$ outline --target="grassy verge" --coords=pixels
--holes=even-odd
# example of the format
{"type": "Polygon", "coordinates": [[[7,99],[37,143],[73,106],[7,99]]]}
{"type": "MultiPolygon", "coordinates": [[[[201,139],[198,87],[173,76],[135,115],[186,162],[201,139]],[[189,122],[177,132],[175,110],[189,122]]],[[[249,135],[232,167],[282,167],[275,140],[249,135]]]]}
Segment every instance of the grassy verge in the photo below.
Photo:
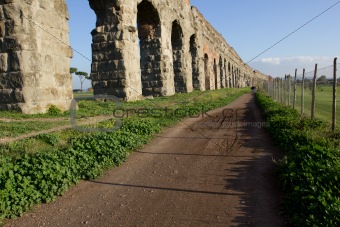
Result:
{"type": "Polygon", "coordinates": [[[278,174],[280,178],[285,195],[285,200],[284,200],[286,211],[294,225],[299,226],[340,226],[340,186],[339,182],[340,172],[340,153],[339,144],[340,132],[333,134],[328,132],[327,124],[321,121],[315,121],[305,118],[300,118],[298,112],[275,102],[264,94],[260,93],[256,95],[258,103],[262,111],[268,126],[268,130],[274,139],[285,152],[285,157],[278,162],[278,174]]]}
{"type": "MultiPolygon", "coordinates": [[[[155,134],[160,132],[162,128],[175,123],[184,117],[207,110],[227,105],[249,90],[247,89],[223,89],[223,90],[204,92],[195,92],[188,94],[179,94],[172,97],[165,97],[124,104],[124,108],[136,108],[167,107],[173,109],[181,109],[180,114],[163,115],[155,117],[147,117],[139,118],[135,116],[123,119],[123,124],[120,129],[111,133],[83,133],[72,130],[41,135],[1,147],[0,149],[0,220],[4,218],[12,218],[20,215],[35,204],[54,200],[58,195],[62,195],[67,189],[80,180],[95,178],[101,175],[104,170],[118,165],[125,161],[129,154],[134,150],[149,142],[155,134]]],[[[84,101],[84,106],[80,106],[79,112],[84,111],[84,114],[92,114],[97,105],[102,105],[103,110],[112,112],[112,103],[100,103],[84,101]]],[[[109,128],[113,126],[114,120],[100,123],[109,128]]]]}
{"type": "MultiPolygon", "coordinates": [[[[316,118],[325,122],[331,123],[332,119],[332,110],[333,90],[333,86],[318,86],[316,89],[315,112],[315,116],[316,118]]],[[[304,114],[308,117],[310,117],[311,113],[312,95],[312,91],[310,87],[306,87],[304,91],[304,114]]],[[[301,85],[297,85],[296,102],[296,108],[300,113],[301,109],[301,85]]],[[[337,117],[336,115],[337,122],[340,122],[340,107],[339,102],[337,105],[337,117]]],[[[293,92],[290,93],[290,99],[293,100],[293,92]]],[[[285,94],[287,99],[286,102],[288,102],[288,94],[285,94]]],[[[338,93],[337,98],[338,102],[340,97],[338,93]]],[[[340,129],[340,125],[338,125],[338,129],[340,129]]]]}
{"type": "Polygon", "coordinates": [[[1,122],[0,120],[0,129],[1,127],[0,136],[0,140],[1,138],[10,137],[15,137],[28,133],[35,131],[39,131],[44,130],[63,125],[65,125],[69,124],[69,120],[68,119],[64,119],[57,122],[39,122],[35,121],[15,122],[1,122]]]}
{"type": "MultiPolygon", "coordinates": [[[[12,111],[0,111],[0,124],[2,131],[0,131],[0,138],[9,137],[15,137],[27,133],[64,125],[68,123],[70,112],[58,113],[57,111],[51,111],[45,114],[26,115],[12,111]],[[52,118],[56,118],[56,117],[60,118],[60,121],[51,122],[52,118]],[[11,119],[14,121],[1,121],[1,118],[11,119]]],[[[222,90],[202,92],[197,91],[187,94],[178,94],[168,97],[159,97],[152,100],[144,100],[133,102],[121,102],[119,108],[126,109],[133,109],[168,108],[175,109],[183,105],[196,106],[196,104],[204,103],[203,109],[207,110],[213,108],[215,104],[209,102],[212,101],[214,102],[218,99],[229,98],[225,96],[231,96],[240,92],[245,92],[249,89],[242,90],[230,89],[220,89],[222,90]]],[[[90,100],[81,100],[77,102],[79,107],[76,118],[81,119],[98,116],[99,115],[112,115],[113,111],[117,108],[115,102],[106,102],[90,100]]],[[[79,94],[75,94],[75,97],[79,99],[93,96],[92,94],[84,93],[79,94]]]]}

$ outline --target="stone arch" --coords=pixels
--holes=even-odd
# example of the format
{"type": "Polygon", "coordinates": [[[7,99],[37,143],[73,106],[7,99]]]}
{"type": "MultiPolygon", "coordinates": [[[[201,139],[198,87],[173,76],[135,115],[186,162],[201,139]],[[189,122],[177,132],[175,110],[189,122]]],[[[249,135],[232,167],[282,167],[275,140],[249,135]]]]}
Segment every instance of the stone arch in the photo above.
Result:
{"type": "MultiPolygon", "coordinates": [[[[92,54],[91,77],[95,95],[114,95],[127,101],[142,99],[141,95],[172,95],[176,92],[187,92],[192,90],[192,83],[194,88],[210,89],[223,87],[216,78],[226,74],[226,70],[221,70],[221,65],[217,56],[226,54],[232,65],[228,65],[229,85],[235,87],[237,81],[239,86],[244,86],[244,71],[241,60],[233,49],[228,47],[226,42],[204,18],[202,14],[194,7],[190,6],[190,0],[174,0],[170,1],[142,0],[131,1],[115,0],[88,0],[90,6],[96,14],[96,26],[92,33],[92,54]],[[189,67],[195,64],[193,60],[185,61],[195,54],[197,47],[199,54],[199,67],[189,67]],[[194,74],[199,69],[199,80],[194,74]],[[202,53],[205,53],[203,68],[202,53]],[[193,43],[198,36],[198,43],[193,43]],[[202,49],[195,44],[202,44],[202,49]],[[194,32],[195,36],[190,37],[194,32]]],[[[0,49],[0,109],[7,109],[18,110],[25,113],[39,113],[46,112],[50,105],[55,105],[62,110],[69,109],[69,105],[72,99],[72,82],[70,74],[70,59],[72,55],[72,50],[69,45],[68,26],[69,15],[65,0],[37,1],[8,1],[0,1],[0,38],[2,42],[0,49]],[[42,26],[48,34],[42,34],[32,22],[36,22],[42,26]],[[8,13],[12,8],[21,13],[21,17],[14,13],[8,13]],[[56,39],[51,39],[52,34],[56,39]],[[57,44],[56,40],[62,41],[57,44]]],[[[266,78],[262,73],[254,74],[255,80],[259,77],[266,78]]]]}
{"type": "Polygon", "coordinates": [[[237,66],[235,70],[236,71],[235,76],[235,87],[238,88],[239,88],[240,74],[239,68],[237,66]]]}
{"type": "Polygon", "coordinates": [[[204,56],[204,69],[205,85],[205,90],[211,90],[210,83],[209,65],[209,57],[207,53],[205,53],[204,56]]]}
{"type": "Polygon", "coordinates": [[[176,19],[172,24],[171,37],[171,41],[173,56],[173,65],[174,77],[175,91],[176,93],[187,92],[186,86],[186,82],[183,71],[183,62],[184,58],[183,53],[183,34],[182,29],[178,21],[176,19]]]}
{"type": "Polygon", "coordinates": [[[234,72],[235,68],[234,70],[234,65],[231,65],[231,69],[232,83],[232,87],[235,88],[235,70],[234,72]]]}
{"type": "Polygon", "coordinates": [[[192,69],[192,79],[193,89],[200,89],[199,72],[199,59],[198,50],[197,37],[194,33],[190,38],[190,49],[192,69]]]}
{"type": "Polygon", "coordinates": [[[143,0],[137,7],[137,21],[138,33],[140,49],[140,62],[141,72],[142,90],[142,94],[145,96],[151,95],[156,96],[161,96],[161,89],[163,85],[160,77],[161,71],[161,25],[159,13],[152,3],[146,0],[143,0]]]}
{"type": "Polygon", "coordinates": [[[220,86],[220,88],[224,88],[225,86],[224,74],[223,65],[222,58],[220,55],[219,60],[220,76],[219,80],[220,86]]]}
{"type": "Polygon", "coordinates": [[[214,58],[213,66],[214,78],[215,90],[219,89],[218,88],[218,76],[217,65],[216,58],[214,58]]]}
{"type": "Polygon", "coordinates": [[[228,78],[227,65],[227,61],[225,57],[224,60],[224,66],[223,67],[224,73],[225,87],[228,88],[229,88],[228,78]]]}
{"type": "Polygon", "coordinates": [[[232,83],[231,78],[232,80],[231,73],[231,65],[229,61],[228,63],[228,79],[229,87],[232,87],[232,83]]]}

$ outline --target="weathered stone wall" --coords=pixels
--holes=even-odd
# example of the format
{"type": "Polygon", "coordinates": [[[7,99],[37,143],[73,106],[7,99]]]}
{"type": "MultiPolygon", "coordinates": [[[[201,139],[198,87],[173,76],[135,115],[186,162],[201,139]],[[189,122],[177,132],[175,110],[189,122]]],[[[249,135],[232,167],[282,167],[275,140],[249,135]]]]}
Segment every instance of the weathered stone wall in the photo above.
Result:
{"type": "Polygon", "coordinates": [[[2,0],[0,6],[0,109],[5,110],[13,109],[21,111],[25,113],[37,113],[44,112],[52,104],[63,110],[68,109],[72,97],[72,80],[69,70],[72,51],[69,47],[68,26],[68,19],[69,17],[67,7],[63,0],[38,1],[38,0],[27,1],[11,0],[2,0]]]}
{"type": "Polygon", "coordinates": [[[95,94],[108,94],[126,98],[128,100],[136,100],[148,95],[159,96],[172,95],[176,92],[188,92],[192,91],[192,78],[187,76],[191,74],[191,65],[187,61],[190,55],[190,34],[194,32],[191,23],[191,9],[188,1],[178,0],[148,1],[133,0],[129,1],[90,1],[90,5],[95,11],[97,15],[97,26],[93,33],[93,56],[92,71],[91,75],[95,94]]]}
{"type": "MultiPolygon", "coordinates": [[[[195,7],[190,7],[190,0],[131,0],[127,1],[117,0],[89,0],[89,4],[96,14],[97,19],[95,27],[91,33],[93,37],[92,50],[92,65],[91,74],[94,93],[99,94],[115,95],[129,101],[137,100],[145,96],[168,96],[180,92],[190,92],[194,89],[203,90],[210,90],[228,87],[242,87],[251,85],[259,79],[266,79],[260,72],[255,72],[243,62],[236,52],[224,39],[204,18],[195,7]]],[[[67,109],[72,97],[71,78],[69,71],[69,64],[72,53],[69,47],[67,19],[68,15],[65,0],[54,0],[50,1],[40,0],[0,0],[0,38],[1,42],[0,69],[0,109],[17,109],[27,113],[44,112],[52,103],[62,109],[67,109]]]]}

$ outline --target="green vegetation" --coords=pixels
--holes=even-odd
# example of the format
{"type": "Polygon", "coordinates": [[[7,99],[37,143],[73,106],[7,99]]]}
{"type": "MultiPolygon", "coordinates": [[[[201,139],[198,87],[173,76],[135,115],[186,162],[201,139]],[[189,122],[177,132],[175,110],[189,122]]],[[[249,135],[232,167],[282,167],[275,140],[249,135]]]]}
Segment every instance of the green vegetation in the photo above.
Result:
{"type": "MultiPolygon", "coordinates": [[[[331,86],[322,86],[318,85],[316,91],[315,114],[315,118],[330,123],[332,122],[332,109],[333,91],[333,87],[331,86]]],[[[311,113],[312,93],[312,91],[310,87],[306,86],[304,93],[304,114],[309,117],[310,117],[311,113]]],[[[300,114],[301,110],[301,85],[297,85],[296,109],[300,114]]],[[[340,122],[340,106],[338,103],[337,108],[337,122],[340,122]]],[[[291,104],[293,100],[293,91],[291,94],[291,104]]],[[[339,103],[340,99],[340,97],[338,94],[337,96],[337,100],[339,103]]],[[[340,129],[340,125],[338,125],[339,130],[340,129]]],[[[287,95],[287,101],[288,99],[288,92],[287,95]]]]}
{"type": "Polygon", "coordinates": [[[340,132],[334,133],[330,133],[326,123],[318,120],[313,121],[304,117],[300,118],[299,113],[291,108],[281,105],[263,94],[259,93],[256,95],[258,104],[263,111],[264,116],[268,126],[268,130],[274,139],[285,152],[285,156],[282,160],[278,161],[278,173],[285,195],[284,200],[286,211],[294,225],[299,226],[340,226],[340,186],[339,182],[340,172],[340,153],[339,144],[340,132]]]}
{"type": "MultiPolygon", "coordinates": [[[[200,113],[199,112],[227,105],[249,90],[247,89],[222,89],[222,90],[203,92],[195,92],[188,94],[178,94],[172,97],[163,97],[130,103],[123,103],[122,106],[124,110],[142,108],[146,109],[167,107],[172,110],[181,109],[180,114],[175,115],[173,111],[166,115],[148,116],[139,118],[135,115],[123,119],[122,127],[118,130],[111,133],[83,133],[72,130],[68,130],[47,134],[42,134],[38,136],[9,144],[0,147],[0,220],[4,218],[12,218],[20,215],[37,203],[52,201],[81,179],[89,179],[97,177],[106,169],[116,166],[125,161],[130,153],[148,142],[157,133],[165,127],[175,123],[184,117],[200,113]]],[[[112,102],[85,101],[79,101],[79,109],[76,113],[86,116],[91,116],[97,114],[112,113],[115,107],[112,102]]],[[[104,127],[112,128],[116,120],[109,120],[98,124],[104,127]]]]}
{"type": "Polygon", "coordinates": [[[57,116],[61,114],[62,112],[59,108],[54,105],[51,105],[48,110],[47,113],[48,115],[53,116],[57,116]]]}
{"type": "Polygon", "coordinates": [[[0,120],[0,127],[1,129],[0,134],[0,138],[11,137],[15,137],[28,133],[35,131],[47,130],[48,129],[62,125],[66,125],[70,123],[69,122],[68,119],[64,119],[56,122],[51,122],[45,121],[47,122],[35,121],[23,121],[1,122],[0,120]]]}
{"type": "Polygon", "coordinates": [[[74,95],[74,98],[89,97],[93,97],[94,96],[93,92],[74,92],[73,97],[74,95]]]}
{"type": "MultiPolygon", "coordinates": [[[[63,113],[55,106],[51,106],[46,114],[24,115],[18,112],[10,111],[0,111],[0,118],[12,119],[17,121],[0,121],[1,130],[0,133],[0,138],[9,137],[16,137],[20,135],[35,131],[38,131],[69,124],[70,111],[67,111],[63,113]],[[61,119],[58,121],[53,121],[48,120],[44,121],[44,118],[55,118],[57,117],[61,119]]],[[[121,108],[126,110],[133,109],[167,108],[175,109],[180,107],[181,105],[185,105],[196,108],[200,105],[201,110],[213,109],[216,103],[211,103],[211,101],[216,102],[216,100],[231,97],[236,94],[236,96],[240,92],[247,92],[247,89],[242,90],[226,89],[221,89],[223,90],[203,92],[197,91],[187,94],[179,94],[169,97],[159,97],[152,100],[144,100],[133,102],[122,102],[118,108],[121,108]]],[[[78,105],[79,109],[77,111],[76,119],[83,119],[100,115],[111,115],[116,108],[116,103],[111,101],[104,102],[92,100],[86,100],[86,98],[93,97],[93,93],[75,93],[75,98],[79,98],[78,105]]]]}

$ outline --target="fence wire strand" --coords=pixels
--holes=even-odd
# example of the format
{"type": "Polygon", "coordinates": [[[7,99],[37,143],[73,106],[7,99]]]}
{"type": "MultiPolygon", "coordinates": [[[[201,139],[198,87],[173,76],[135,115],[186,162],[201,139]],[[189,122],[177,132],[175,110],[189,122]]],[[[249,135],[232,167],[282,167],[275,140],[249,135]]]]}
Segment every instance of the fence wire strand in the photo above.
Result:
{"type": "MultiPolygon", "coordinates": [[[[279,78],[274,78],[270,81],[266,82],[265,89],[268,95],[276,101],[293,108],[306,117],[314,117],[316,119],[324,121],[332,124],[333,122],[332,116],[333,112],[333,86],[336,82],[336,87],[340,89],[340,78],[336,77],[336,81],[334,81],[334,63],[333,65],[317,69],[316,75],[314,110],[315,108],[314,115],[312,111],[313,107],[312,102],[315,70],[296,75],[296,84],[295,81],[295,75],[285,75],[285,77],[279,78]]],[[[340,92],[336,92],[336,122],[340,122],[340,92]]],[[[339,69],[340,63],[335,65],[339,69]]],[[[339,125],[336,129],[340,129],[339,125]]]]}

